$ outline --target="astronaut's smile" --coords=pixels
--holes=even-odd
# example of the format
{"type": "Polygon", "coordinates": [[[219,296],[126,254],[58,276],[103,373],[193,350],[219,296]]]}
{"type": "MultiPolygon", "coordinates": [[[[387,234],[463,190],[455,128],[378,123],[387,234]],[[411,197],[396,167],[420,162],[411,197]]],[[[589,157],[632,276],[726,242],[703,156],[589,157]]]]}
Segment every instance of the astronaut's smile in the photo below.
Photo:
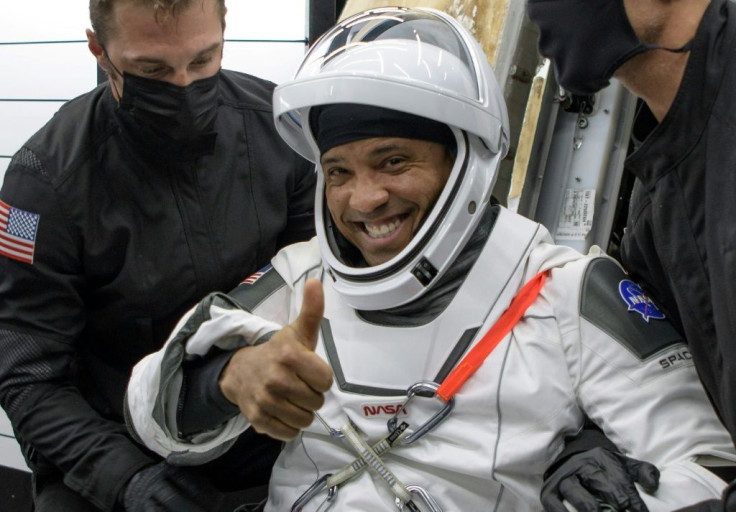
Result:
{"type": "Polygon", "coordinates": [[[363,222],[363,228],[366,234],[370,237],[376,239],[384,238],[395,232],[403,220],[402,215],[401,217],[397,216],[387,221],[383,220],[379,222],[363,222]]]}

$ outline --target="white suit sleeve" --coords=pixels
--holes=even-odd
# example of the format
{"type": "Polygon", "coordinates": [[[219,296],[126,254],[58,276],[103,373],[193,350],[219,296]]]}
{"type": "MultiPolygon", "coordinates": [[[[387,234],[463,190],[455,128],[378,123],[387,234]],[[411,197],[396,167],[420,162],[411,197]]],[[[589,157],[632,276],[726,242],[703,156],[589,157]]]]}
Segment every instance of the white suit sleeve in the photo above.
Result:
{"type": "Polygon", "coordinates": [[[582,270],[585,260],[554,272],[549,294],[559,294],[554,303],[566,305],[572,309],[563,316],[568,325],[562,327],[566,356],[580,406],[586,413],[626,455],[655,464],[661,471],[660,486],[654,496],[641,495],[651,510],[672,510],[672,505],[718,497],[725,484],[700,464],[724,463],[733,466],[736,456],[730,438],[718,419],[700,383],[687,346],[661,312],[611,260],[598,258],[589,265],[582,280],[573,274],[582,270]],[[583,282],[579,290],[564,289],[563,282],[583,282]]]}
{"type": "Polygon", "coordinates": [[[217,293],[209,295],[183,317],[162,349],[146,357],[135,366],[128,387],[125,402],[126,421],[131,432],[150,449],[173,462],[180,464],[198,464],[217,457],[229,448],[238,436],[250,426],[245,416],[238,414],[217,427],[191,436],[181,435],[177,425],[177,412],[183,379],[183,363],[191,358],[205,357],[214,346],[225,351],[259,343],[292,321],[300,310],[304,284],[308,276],[320,278],[321,274],[319,248],[316,238],[308,242],[294,244],[280,251],[272,260],[273,264],[252,275],[228,295],[217,293]]]}
{"type": "MultiPolygon", "coordinates": [[[[146,357],[135,366],[128,387],[126,399],[127,420],[129,427],[142,443],[160,455],[166,457],[175,457],[178,462],[195,464],[218,456],[229,447],[232,441],[250,425],[243,415],[238,414],[217,428],[192,436],[180,436],[177,424],[177,408],[183,379],[182,364],[189,358],[206,355],[212,347],[229,350],[256,343],[271,333],[280,329],[288,319],[269,320],[243,310],[239,304],[229,297],[221,294],[211,294],[185,315],[162,349],[146,357]]],[[[269,297],[271,302],[278,301],[289,294],[286,290],[269,297]]]]}

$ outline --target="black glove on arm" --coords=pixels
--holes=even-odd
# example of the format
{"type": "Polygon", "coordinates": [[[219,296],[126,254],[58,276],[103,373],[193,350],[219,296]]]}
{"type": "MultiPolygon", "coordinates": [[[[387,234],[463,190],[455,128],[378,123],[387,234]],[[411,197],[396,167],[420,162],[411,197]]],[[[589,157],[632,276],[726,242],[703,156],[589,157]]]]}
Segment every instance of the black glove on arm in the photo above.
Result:
{"type": "Polygon", "coordinates": [[[552,474],[546,474],[540,497],[546,512],[567,512],[566,508],[561,501],[566,500],[580,512],[599,512],[601,502],[611,506],[615,511],[648,512],[647,508],[639,495],[634,483],[639,483],[646,492],[650,493],[657,489],[659,481],[659,472],[656,467],[646,462],[636,460],[600,446],[571,456],[560,465],[553,469],[552,474]]]}
{"type": "Polygon", "coordinates": [[[123,500],[124,510],[128,512],[210,512],[218,508],[223,498],[221,493],[214,488],[203,476],[194,472],[190,468],[170,465],[163,461],[145,468],[134,475],[130,480],[123,494],[123,500]]]}

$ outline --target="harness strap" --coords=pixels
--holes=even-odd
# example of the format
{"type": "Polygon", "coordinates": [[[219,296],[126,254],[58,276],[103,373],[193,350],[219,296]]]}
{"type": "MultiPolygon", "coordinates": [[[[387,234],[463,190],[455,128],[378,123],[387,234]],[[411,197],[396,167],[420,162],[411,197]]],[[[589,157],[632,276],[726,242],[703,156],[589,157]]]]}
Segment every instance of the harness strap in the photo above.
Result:
{"type": "Polygon", "coordinates": [[[546,279],[548,272],[542,271],[525,284],[498,320],[443,381],[435,394],[447,403],[465,383],[476,371],[506,335],[519,321],[527,309],[537,298],[546,279]]]}

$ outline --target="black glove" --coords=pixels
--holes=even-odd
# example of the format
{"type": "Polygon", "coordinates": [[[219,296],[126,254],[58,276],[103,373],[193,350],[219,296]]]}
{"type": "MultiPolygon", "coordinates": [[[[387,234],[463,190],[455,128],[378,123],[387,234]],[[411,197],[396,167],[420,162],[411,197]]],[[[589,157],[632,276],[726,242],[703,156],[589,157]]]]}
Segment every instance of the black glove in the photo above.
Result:
{"type": "Polygon", "coordinates": [[[651,464],[630,458],[602,447],[598,447],[573,455],[546,477],[540,496],[545,512],[567,512],[567,508],[563,505],[562,500],[567,500],[580,512],[596,512],[602,510],[601,503],[608,505],[615,511],[648,512],[647,508],[639,495],[634,483],[639,483],[647,493],[651,493],[657,489],[659,482],[659,470],[651,464]]]}
{"type": "Polygon", "coordinates": [[[145,468],[134,475],[130,480],[123,494],[123,501],[124,509],[129,512],[210,512],[217,509],[223,500],[222,494],[218,491],[206,480],[204,476],[193,472],[191,468],[170,465],[163,461],[145,468]]]}

